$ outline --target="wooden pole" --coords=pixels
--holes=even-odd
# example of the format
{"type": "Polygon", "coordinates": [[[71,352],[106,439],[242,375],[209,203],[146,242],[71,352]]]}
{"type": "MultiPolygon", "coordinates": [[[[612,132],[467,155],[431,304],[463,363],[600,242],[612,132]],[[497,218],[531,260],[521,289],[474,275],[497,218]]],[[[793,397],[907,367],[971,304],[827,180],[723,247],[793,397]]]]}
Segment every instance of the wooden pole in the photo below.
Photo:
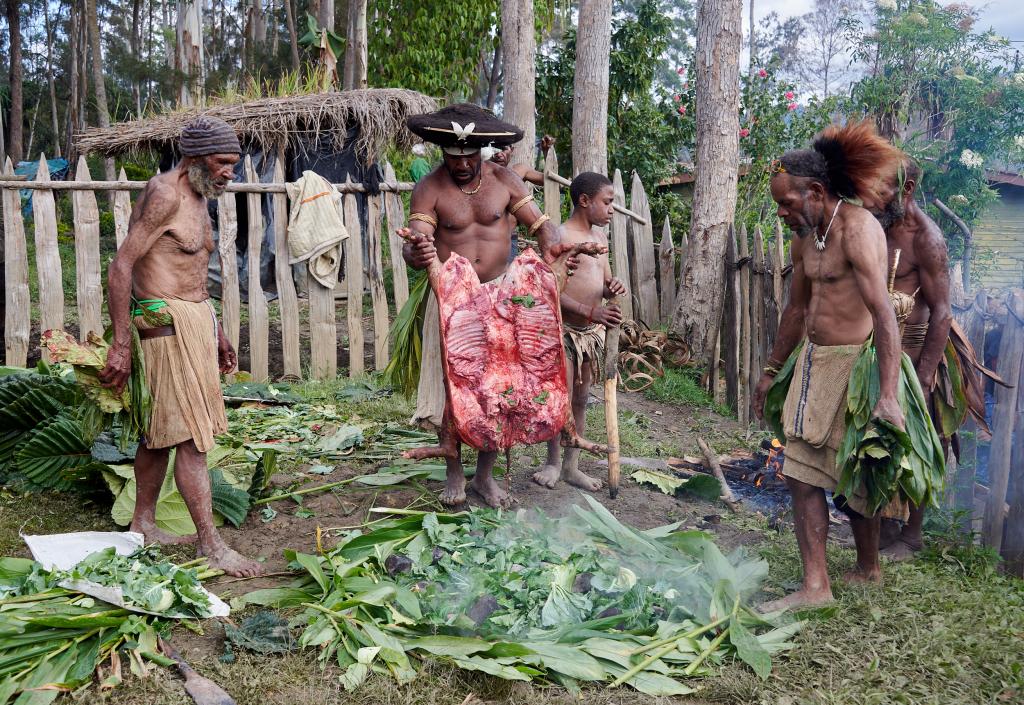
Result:
{"type": "MultiPolygon", "coordinates": [[[[38,285],[40,305],[40,323],[41,331],[52,329],[64,329],[64,303],[62,266],[59,253],[55,203],[53,191],[48,190],[37,190],[32,193],[38,285]]],[[[49,182],[50,176],[45,155],[40,155],[40,159],[37,179],[42,183],[49,182]]]]}
{"type": "Polygon", "coordinates": [[[376,371],[383,371],[389,362],[389,323],[388,306],[384,281],[381,245],[381,195],[368,197],[367,245],[368,249],[368,275],[373,312],[374,362],[376,371]]]}
{"type": "MultiPolygon", "coordinates": [[[[73,205],[74,223],[77,303],[79,323],[79,338],[84,341],[89,331],[102,335],[101,306],[103,299],[103,288],[100,281],[100,242],[99,212],[94,192],[82,190],[73,192],[73,205]]],[[[80,156],[77,165],[76,178],[85,181],[91,179],[85,156],[80,156]]]]}
{"type": "MultiPolygon", "coordinates": [[[[250,373],[254,382],[266,382],[269,378],[269,326],[267,305],[260,278],[260,266],[262,245],[264,233],[264,219],[262,213],[262,197],[257,191],[250,191],[247,196],[248,235],[247,250],[248,259],[247,268],[247,285],[249,321],[250,373]]],[[[252,184],[258,182],[258,177],[252,165],[251,157],[246,154],[244,168],[247,181],[252,184]]]]}
{"type": "MultiPolygon", "coordinates": [[[[222,311],[221,322],[226,337],[237,352],[240,341],[240,302],[239,279],[236,242],[238,228],[235,195],[225,193],[218,198],[218,254],[221,272],[221,295],[222,311]]],[[[225,377],[228,384],[234,383],[235,375],[231,374],[225,377]]],[[[127,197],[127,192],[117,192],[115,199],[123,195],[127,197]]]]}
{"type": "MultiPolygon", "coordinates": [[[[544,212],[549,218],[553,226],[557,227],[561,221],[561,200],[559,183],[551,177],[544,179],[543,193],[544,201],[544,212]]],[[[558,175],[558,163],[555,147],[551,146],[545,156],[545,173],[558,175]]]]}
{"type": "Polygon", "coordinates": [[[620,444],[618,424],[617,398],[618,376],[618,357],[620,328],[617,326],[606,328],[604,368],[604,404],[606,424],[607,440],[609,450],[608,461],[608,481],[610,498],[615,499],[618,493],[620,481],[620,444]]]}
{"type": "Polygon", "coordinates": [[[735,227],[730,227],[724,265],[726,269],[725,283],[726,287],[720,353],[724,360],[724,370],[726,381],[726,403],[738,412],[740,407],[739,334],[740,321],[739,310],[740,306],[736,265],[736,246],[735,227]]]}
{"type": "Polygon", "coordinates": [[[746,224],[741,224],[739,235],[739,258],[743,263],[738,267],[739,293],[738,305],[739,311],[739,361],[741,380],[739,387],[739,397],[737,410],[739,423],[744,427],[749,423],[752,386],[750,386],[751,370],[751,329],[750,306],[750,281],[749,248],[746,224]]]}
{"type": "MultiPolygon", "coordinates": [[[[4,332],[5,364],[9,366],[24,367],[27,363],[30,328],[30,293],[28,279],[28,264],[26,239],[19,192],[10,188],[1,188],[4,228],[4,252],[5,297],[4,332]]],[[[13,176],[14,166],[8,157],[4,165],[4,174],[13,176]]]]}
{"type": "MultiPolygon", "coordinates": [[[[402,309],[409,297],[409,290],[407,266],[401,255],[403,242],[395,231],[405,225],[404,205],[397,193],[385,193],[384,198],[390,260],[393,278],[393,287],[396,313],[402,309]]],[[[390,163],[385,163],[385,180],[389,183],[397,183],[394,170],[390,163]]]]}
{"type": "MultiPolygon", "coordinates": [[[[630,274],[629,253],[627,234],[627,220],[621,209],[615,209],[610,226],[610,240],[613,274],[622,281],[626,289],[626,293],[622,298],[620,305],[622,310],[623,320],[634,320],[633,290],[630,274]]],[[[613,185],[614,203],[624,207],[625,198],[621,172],[616,168],[613,177],[613,185]]]]}
{"type": "MultiPolygon", "coordinates": [[[[752,246],[752,259],[750,265],[750,297],[749,301],[750,313],[750,343],[749,398],[752,403],[753,393],[760,378],[762,370],[765,364],[764,346],[765,294],[764,282],[765,278],[763,235],[761,227],[757,226],[754,233],[754,240],[752,246]]],[[[750,419],[754,418],[752,409],[750,419]]]]}
{"type": "MultiPolygon", "coordinates": [[[[275,270],[281,326],[284,375],[290,377],[301,378],[299,342],[299,316],[297,295],[292,275],[287,232],[288,214],[286,193],[274,193],[272,197],[274,217],[275,249],[275,270]]],[[[274,178],[277,183],[284,183],[283,149],[277,155],[274,168],[274,178]]]]}
{"type": "MultiPolygon", "coordinates": [[[[114,192],[113,208],[116,244],[118,250],[124,241],[128,233],[132,207],[130,195],[127,190],[119,190],[114,192]]],[[[127,180],[124,168],[122,166],[119,176],[119,180],[123,182],[127,180]]]]}
{"type": "Polygon", "coordinates": [[[663,225],[661,241],[658,254],[659,264],[659,274],[661,319],[662,323],[668,323],[675,306],[676,291],[675,254],[670,222],[667,217],[663,225]]]}
{"type": "Polygon", "coordinates": [[[1006,564],[1007,573],[1024,578],[1024,386],[1017,384],[1017,401],[1014,426],[1015,432],[1012,441],[1010,472],[1007,499],[1009,506],[1004,535],[1004,541],[1001,552],[1006,564]]]}
{"type": "Polygon", "coordinates": [[[347,309],[347,331],[349,343],[349,376],[354,377],[362,374],[365,370],[364,355],[364,336],[362,316],[363,293],[364,287],[362,241],[362,233],[355,196],[351,193],[344,195],[344,212],[346,228],[350,236],[345,242],[345,269],[348,288],[347,309]]]}
{"type": "Polygon", "coordinates": [[[631,226],[632,257],[630,263],[630,272],[634,291],[637,297],[638,307],[634,309],[636,317],[651,327],[656,326],[661,319],[657,294],[655,252],[648,199],[639,175],[634,171],[632,179],[630,207],[645,220],[644,224],[633,222],[631,226]]]}
{"type": "MultiPolygon", "coordinates": [[[[959,462],[954,478],[953,506],[956,510],[965,514],[966,519],[960,528],[966,535],[970,535],[973,529],[975,486],[979,426],[969,414],[960,433],[960,449],[959,462]]],[[[983,289],[978,291],[971,306],[960,315],[960,322],[972,346],[978,355],[983,359],[985,343],[985,324],[988,308],[988,293],[983,289]]]]}
{"type": "Polygon", "coordinates": [[[719,481],[722,491],[721,498],[731,510],[738,511],[739,505],[726,479],[714,452],[703,438],[698,437],[697,441],[702,453],[705,465],[719,481]]]}
{"type": "Polygon", "coordinates": [[[996,406],[993,416],[993,436],[989,460],[989,493],[985,509],[982,537],[986,545],[999,552],[1002,546],[1005,517],[1005,506],[1009,481],[1013,439],[1018,393],[1017,387],[1021,380],[1021,366],[1024,359],[1024,290],[1016,289],[1007,296],[1007,309],[999,354],[999,374],[1011,388],[997,387],[995,392],[996,406]]]}

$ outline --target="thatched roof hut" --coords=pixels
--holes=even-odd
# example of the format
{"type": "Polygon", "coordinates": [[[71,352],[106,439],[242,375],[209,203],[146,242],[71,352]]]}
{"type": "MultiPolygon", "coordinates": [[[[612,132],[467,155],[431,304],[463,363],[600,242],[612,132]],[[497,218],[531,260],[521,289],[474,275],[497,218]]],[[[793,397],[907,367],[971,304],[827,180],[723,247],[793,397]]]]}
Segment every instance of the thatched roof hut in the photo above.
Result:
{"type": "Polygon", "coordinates": [[[165,114],[117,124],[107,128],[88,128],[78,136],[76,144],[80,152],[116,156],[148,151],[163,153],[174,150],[182,127],[194,116],[201,113],[219,117],[234,127],[242,143],[266,152],[275,152],[282,147],[291,150],[318,143],[327,136],[331,151],[342,151],[350,134],[356,138],[355,151],[364,162],[375,161],[389,145],[409,149],[416,138],[404,127],[408,116],[434,111],[438,107],[434,99],[414,91],[401,89],[363,89],[349,91],[267,98],[245,102],[228,103],[202,108],[184,108],[165,114]]]}

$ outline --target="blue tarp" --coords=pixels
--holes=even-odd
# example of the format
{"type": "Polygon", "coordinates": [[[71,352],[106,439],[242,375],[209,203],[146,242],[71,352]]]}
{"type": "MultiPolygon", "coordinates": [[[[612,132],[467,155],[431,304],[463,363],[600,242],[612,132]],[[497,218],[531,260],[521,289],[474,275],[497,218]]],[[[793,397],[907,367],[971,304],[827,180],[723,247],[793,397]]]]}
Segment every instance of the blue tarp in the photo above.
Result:
{"type": "MultiPolygon", "coordinates": [[[[46,160],[51,180],[64,180],[68,171],[69,164],[67,160],[60,158],[46,160]]],[[[17,164],[15,171],[15,176],[24,176],[29,180],[35,180],[39,166],[39,161],[22,161],[17,164]]],[[[21,189],[20,193],[23,205],[22,209],[24,217],[28,217],[32,215],[31,189],[21,189]]]]}

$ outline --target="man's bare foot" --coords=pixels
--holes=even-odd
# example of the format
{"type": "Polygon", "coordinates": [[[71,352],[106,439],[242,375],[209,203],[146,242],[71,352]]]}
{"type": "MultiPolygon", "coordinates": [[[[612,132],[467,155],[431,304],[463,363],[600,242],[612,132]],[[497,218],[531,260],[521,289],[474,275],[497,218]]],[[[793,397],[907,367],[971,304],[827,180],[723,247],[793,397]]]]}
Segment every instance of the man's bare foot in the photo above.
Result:
{"type": "Polygon", "coordinates": [[[831,603],[834,599],[830,590],[814,591],[802,589],[776,600],[764,603],[758,607],[758,611],[763,614],[768,614],[788,609],[794,609],[823,606],[831,603]]]}
{"type": "Polygon", "coordinates": [[[578,469],[578,467],[563,469],[563,479],[569,484],[574,486],[591,492],[600,490],[603,486],[603,482],[590,476],[578,469]]]}
{"type": "Polygon", "coordinates": [[[877,569],[865,570],[856,565],[854,568],[846,573],[843,577],[844,582],[851,585],[876,585],[881,584],[882,580],[881,570],[877,569]]]}
{"type": "Polygon", "coordinates": [[[465,503],[466,499],[466,495],[465,488],[466,484],[465,477],[461,472],[458,476],[447,478],[445,488],[439,496],[439,501],[446,506],[453,506],[465,503]]]}
{"type": "Polygon", "coordinates": [[[264,568],[259,562],[246,558],[232,549],[222,542],[218,545],[208,548],[200,547],[197,552],[197,556],[207,556],[210,567],[223,570],[226,574],[236,577],[254,577],[260,575],[264,572],[264,568]]]}
{"type": "Polygon", "coordinates": [[[129,529],[130,531],[140,533],[144,535],[146,544],[177,545],[189,544],[194,543],[197,539],[197,535],[193,533],[185,536],[177,536],[164,531],[160,529],[154,523],[139,521],[133,521],[129,529]]]}
{"type": "Polygon", "coordinates": [[[915,557],[917,552],[921,550],[921,546],[915,547],[906,541],[901,537],[880,552],[881,556],[895,562],[900,562],[910,560],[915,557]]]}
{"type": "Polygon", "coordinates": [[[494,480],[493,475],[489,472],[477,472],[469,486],[492,508],[509,508],[515,501],[510,494],[501,489],[494,480]]]}
{"type": "Polygon", "coordinates": [[[551,489],[555,488],[561,477],[561,470],[557,465],[545,464],[541,469],[532,475],[532,480],[539,485],[551,489]]]}

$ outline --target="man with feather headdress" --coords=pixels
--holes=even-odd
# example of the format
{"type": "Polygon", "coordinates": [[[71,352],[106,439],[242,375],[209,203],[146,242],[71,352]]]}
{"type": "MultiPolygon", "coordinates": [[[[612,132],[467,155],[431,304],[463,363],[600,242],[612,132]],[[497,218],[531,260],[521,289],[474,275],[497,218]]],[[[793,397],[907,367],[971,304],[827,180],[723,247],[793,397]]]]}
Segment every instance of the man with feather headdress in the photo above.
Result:
{"type": "MultiPolygon", "coordinates": [[[[884,229],[857,201],[874,192],[881,176],[895,170],[902,154],[879,136],[868,122],[826,128],[815,140],[812,149],[789,151],[772,165],[771,189],[778,215],[797,236],[792,242],[793,284],[774,347],[755,394],[755,406],[787,439],[784,473],[793,497],[795,528],[804,568],[803,586],[797,592],[762,607],[765,612],[832,601],[825,551],[829,522],[825,491],[835,491],[835,503],[849,515],[857,550],[857,566],[845,577],[852,582],[879,582],[881,577],[878,553],[880,510],[893,499],[887,513],[904,513],[900,468],[904,456],[914,462],[938,443],[926,414],[922,422],[920,393],[907,392],[896,317],[887,290],[888,262],[884,229]],[[917,445],[908,440],[906,411],[915,432],[925,423],[932,436],[917,445]],[[880,477],[892,480],[885,488],[876,486],[880,477]]],[[[911,487],[918,499],[928,488],[911,487]]]]}

